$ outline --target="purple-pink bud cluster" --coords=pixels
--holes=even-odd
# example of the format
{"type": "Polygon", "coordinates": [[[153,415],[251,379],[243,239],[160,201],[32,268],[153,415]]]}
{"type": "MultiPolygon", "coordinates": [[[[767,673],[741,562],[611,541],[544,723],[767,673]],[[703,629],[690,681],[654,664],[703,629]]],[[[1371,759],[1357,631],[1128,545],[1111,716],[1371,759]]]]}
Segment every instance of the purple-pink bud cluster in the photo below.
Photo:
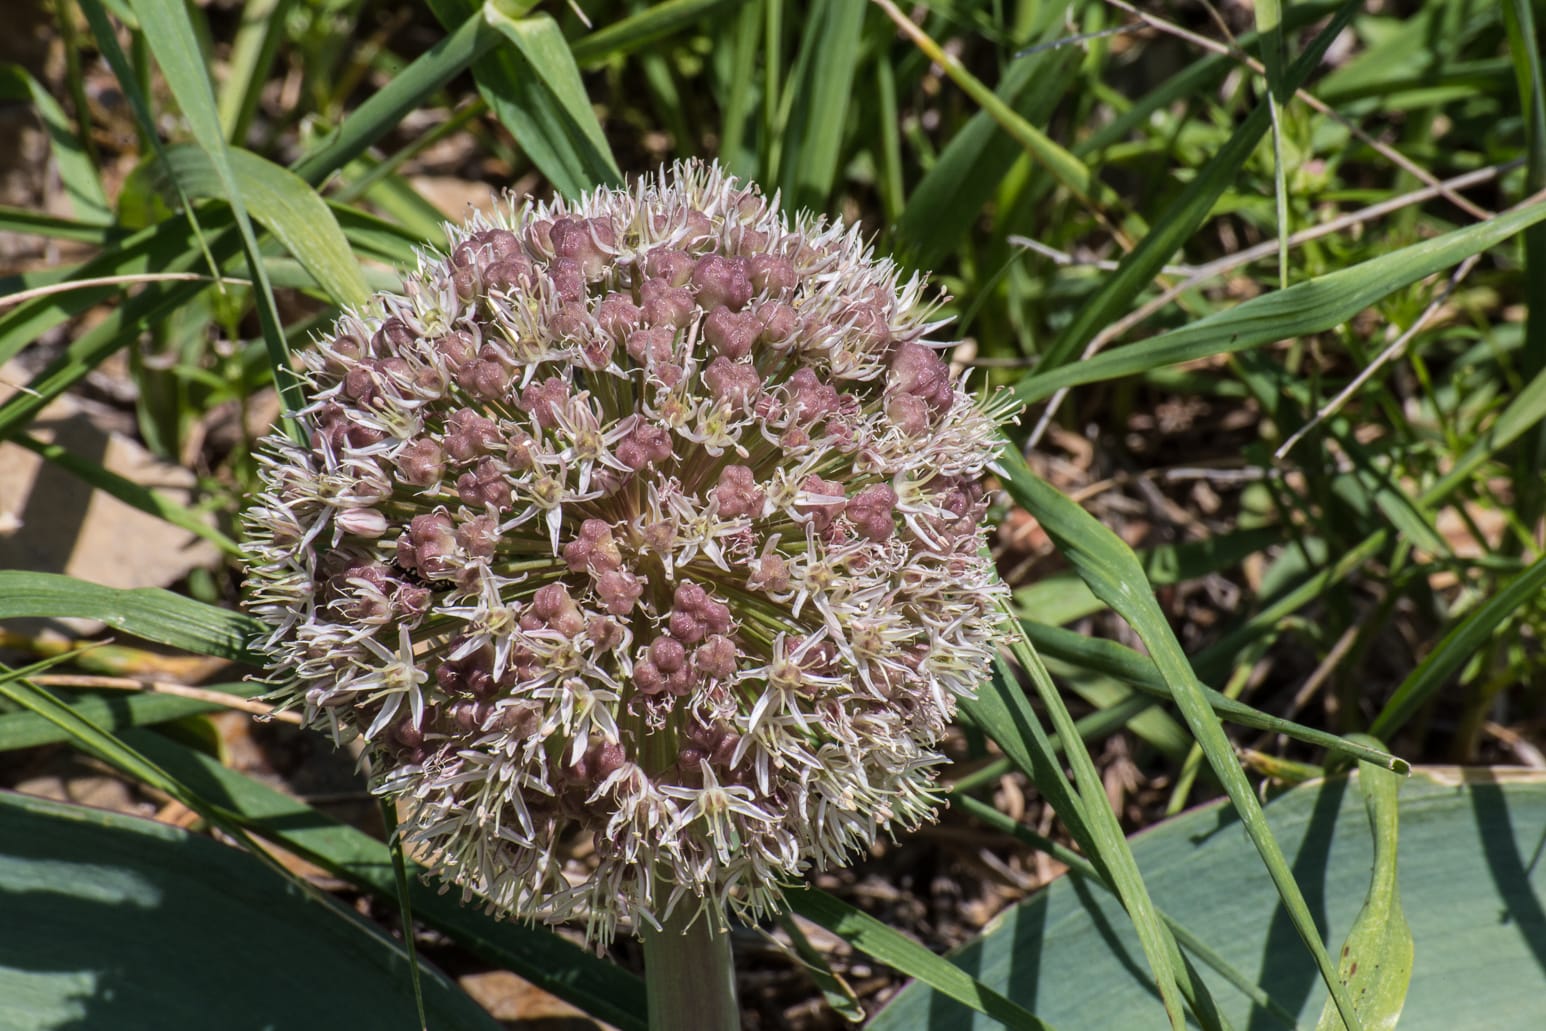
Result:
{"type": "Polygon", "coordinates": [[[311,405],[298,414],[310,435],[304,447],[273,435],[262,444],[265,487],[246,514],[251,611],[263,620],[281,696],[342,740],[362,737],[372,746],[378,790],[403,802],[404,828],[434,868],[497,910],[544,919],[584,918],[593,940],[609,939],[619,921],[653,921],[677,905],[766,909],[781,883],[843,860],[893,826],[912,826],[932,815],[934,750],[958,697],[972,692],[992,657],[1001,593],[983,549],[981,476],[996,446],[995,411],[967,395],[940,354],[922,281],[871,255],[855,229],[796,218],[715,168],[686,163],[622,191],[599,191],[577,204],[526,205],[452,230],[449,256],[426,255],[404,288],[346,316],[306,357],[311,405]],[[597,864],[586,868],[569,854],[578,830],[593,840],[597,864]]]}

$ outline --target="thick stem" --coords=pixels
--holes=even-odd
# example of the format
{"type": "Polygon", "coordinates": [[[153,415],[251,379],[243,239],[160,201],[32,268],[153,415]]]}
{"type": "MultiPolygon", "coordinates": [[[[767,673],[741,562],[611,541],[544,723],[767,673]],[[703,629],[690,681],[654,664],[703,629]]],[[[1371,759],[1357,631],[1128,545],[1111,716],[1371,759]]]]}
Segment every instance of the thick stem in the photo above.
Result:
{"type": "Polygon", "coordinates": [[[642,931],[650,1031],[737,1031],[741,1025],[736,997],[734,971],[728,930],[717,923],[717,914],[705,912],[695,914],[684,904],[663,922],[662,931],[642,931]]]}

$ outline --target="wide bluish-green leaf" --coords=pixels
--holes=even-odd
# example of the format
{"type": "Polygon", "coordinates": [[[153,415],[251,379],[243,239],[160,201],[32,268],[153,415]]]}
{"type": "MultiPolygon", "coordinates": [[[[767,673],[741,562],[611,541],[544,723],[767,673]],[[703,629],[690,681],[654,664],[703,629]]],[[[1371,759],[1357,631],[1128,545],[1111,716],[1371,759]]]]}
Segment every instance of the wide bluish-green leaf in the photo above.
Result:
{"type": "MultiPolygon", "coordinates": [[[[1546,775],[1539,771],[1420,769],[1401,787],[1399,857],[1405,913],[1417,946],[1410,985],[1400,1031],[1535,1031],[1546,992],[1546,877],[1538,859],[1546,816],[1546,775]]],[[[1133,840],[1134,853],[1160,908],[1292,1015],[1289,1022],[1256,1004],[1218,971],[1199,965],[1225,1016],[1238,1028],[1262,1031],[1312,1028],[1327,994],[1271,886],[1261,879],[1253,845],[1227,802],[1218,801],[1147,830],[1133,840]]],[[[1115,900],[1074,873],[995,919],[982,937],[949,957],[978,979],[1055,1024],[1074,1030],[1155,1027],[1154,989],[1138,956],[1137,940],[1115,900]]],[[[1374,850],[1361,792],[1345,778],[1296,787],[1266,806],[1267,821],[1289,856],[1320,923],[1333,941],[1346,937],[1368,893],[1374,850]]],[[[921,984],[906,987],[870,1024],[873,1031],[987,1031],[997,1025],[921,984]]]]}
{"type": "MultiPolygon", "coordinates": [[[[384,843],[297,800],[227,768],[202,753],[149,731],[131,731],[124,736],[140,753],[239,820],[252,833],[276,843],[390,902],[396,890],[391,854],[384,843]]],[[[408,889],[414,916],[449,935],[485,961],[510,970],[614,1026],[630,1031],[643,1031],[645,1001],[642,980],[613,964],[593,955],[548,929],[495,919],[415,876],[408,889]]]]}
{"type": "MultiPolygon", "coordinates": [[[[162,1031],[168,1028],[412,1029],[416,1018],[407,962],[399,945],[341,905],[300,890],[253,856],[175,827],[114,813],[0,792],[0,906],[8,931],[0,940],[0,1027],[15,1030],[70,1027],[162,1031]]],[[[434,1028],[492,1031],[500,1026],[441,974],[425,973],[424,995],[434,1028]]]]}

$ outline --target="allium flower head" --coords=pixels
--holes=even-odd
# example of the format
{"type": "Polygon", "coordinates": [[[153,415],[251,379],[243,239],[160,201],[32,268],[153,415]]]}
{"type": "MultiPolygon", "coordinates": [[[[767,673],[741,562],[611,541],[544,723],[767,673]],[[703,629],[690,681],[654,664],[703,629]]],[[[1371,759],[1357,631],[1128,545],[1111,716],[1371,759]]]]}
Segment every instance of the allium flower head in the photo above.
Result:
{"type": "Polygon", "coordinates": [[[619,919],[652,922],[678,905],[767,910],[780,882],[844,860],[893,826],[911,827],[932,815],[935,748],[959,696],[972,692],[992,656],[999,589],[983,552],[981,475],[994,450],[995,417],[964,392],[927,338],[937,329],[917,276],[901,283],[893,263],[873,258],[856,229],[784,216],[776,204],[711,167],[684,163],[625,190],[601,190],[577,204],[526,205],[450,230],[450,255],[425,255],[400,296],[380,295],[307,353],[309,447],[273,435],[262,443],[264,488],[246,515],[251,610],[271,628],[262,643],[284,685],[278,693],[339,739],[368,741],[381,792],[403,802],[403,829],[437,871],[500,912],[549,920],[584,917],[592,941],[609,940],[619,919]],[[578,833],[595,842],[589,866],[566,862],[578,833]]]}

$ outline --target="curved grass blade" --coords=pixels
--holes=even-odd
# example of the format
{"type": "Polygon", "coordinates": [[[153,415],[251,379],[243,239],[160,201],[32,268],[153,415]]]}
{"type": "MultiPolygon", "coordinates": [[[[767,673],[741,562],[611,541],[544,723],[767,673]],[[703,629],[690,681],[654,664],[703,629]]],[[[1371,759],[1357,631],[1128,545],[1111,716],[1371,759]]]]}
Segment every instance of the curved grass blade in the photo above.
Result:
{"type": "MultiPolygon", "coordinates": [[[[1105,280],[1096,294],[1077,308],[1071,321],[1043,353],[1042,364],[1049,371],[1070,362],[1101,328],[1116,319],[1185,244],[1236,177],[1270,125],[1269,106],[1261,104],[1240,123],[1222,147],[1166,210],[1165,214],[1105,280]]],[[[1345,3],[1293,63],[1285,76],[1284,89],[1296,91],[1320,62],[1326,50],[1362,6],[1354,0],[1345,3]]]]}
{"type": "MultiPolygon", "coordinates": [[[[353,308],[367,302],[371,292],[345,235],[328,204],[298,175],[249,151],[232,147],[228,153],[230,171],[253,218],[261,224],[300,262],[336,305],[353,308]]],[[[190,144],[168,148],[165,155],[166,174],[180,184],[190,198],[224,199],[223,182],[207,152],[190,144]]]]}
{"type": "MultiPolygon", "coordinates": [[[[1164,927],[1135,862],[1129,844],[1106,794],[1105,784],[1083,744],[1070,713],[1035,650],[1022,632],[1012,637],[1008,646],[1017,663],[1029,676],[1064,748],[1064,754],[1073,772],[1073,790],[1080,801],[1091,856],[1100,856],[1101,865],[1133,924],[1171,1025],[1179,1031],[1187,1024],[1182,1010],[1180,973],[1184,972],[1177,946],[1164,927]]],[[[1218,1027],[1215,1005],[1204,987],[1201,993],[1187,998],[1206,1028],[1218,1027]]],[[[1013,724],[983,725],[1003,748],[1001,737],[1013,724]]],[[[1004,679],[994,697],[1001,702],[1008,694],[1009,681],[1004,679]]],[[[1020,624],[1006,612],[1005,619],[1015,629],[1020,624]]]]}
{"type": "Polygon", "coordinates": [[[784,88],[790,98],[787,121],[780,137],[779,186],[789,210],[816,209],[830,196],[837,172],[840,147],[849,111],[866,7],[865,3],[833,3],[817,5],[808,15],[794,69],[784,88]]]}
{"type": "Polygon", "coordinates": [[[0,569],[0,620],[33,617],[74,617],[98,620],[113,628],[153,642],[204,655],[257,665],[262,658],[248,647],[262,627],[246,615],[215,607],[160,588],[119,589],[106,587],[58,574],[0,569]]]}
{"type": "Polygon", "coordinates": [[[113,215],[96,169],[58,101],[25,69],[13,64],[0,64],[0,100],[30,102],[36,109],[49,136],[60,181],[70,199],[78,221],[99,226],[112,224],[113,215]]]}
{"type": "Polygon", "coordinates": [[[545,15],[513,16],[493,1],[480,6],[472,0],[430,0],[429,6],[439,20],[448,26],[474,15],[508,45],[491,50],[472,64],[480,95],[536,165],[562,195],[573,198],[598,185],[619,183],[622,178],[584,89],[572,52],[553,19],[545,15]]]}
{"type": "MultiPolygon", "coordinates": [[[[1084,878],[1104,891],[1116,895],[1091,863],[1076,852],[1040,835],[1012,819],[992,806],[966,795],[954,795],[951,803],[986,824],[1050,856],[1068,867],[1069,876],[1084,878]]],[[[1258,984],[1176,919],[1159,909],[1158,915],[1178,944],[1223,978],[1257,1007],[1275,1017],[1284,1027],[1292,1029],[1297,1025],[1294,1018],[1258,984]]]]}
{"type": "Polygon", "coordinates": [[[1148,649],[1154,663],[1245,826],[1282,899],[1289,918],[1312,955],[1346,1025],[1356,1031],[1358,1024],[1352,1001],[1326,951],[1303,896],[1266,821],[1260,805],[1186,657],[1149,588],[1140,564],[1127,546],[1096,519],[1034,475],[1012,447],[1002,454],[999,464],[1009,495],[1033,515],[1095,593],[1129,623],[1148,649]]]}
{"type": "Polygon", "coordinates": [[[872,917],[819,889],[805,887],[785,889],[784,897],[789,909],[842,938],[855,948],[950,997],[1002,1023],[1005,1027],[1035,1031],[1052,1031],[1051,1026],[1027,1010],[977,981],[962,969],[872,917]]]}
{"type": "MultiPolygon", "coordinates": [[[[1156,698],[1171,699],[1172,693],[1150,659],[1113,641],[1088,638],[1075,632],[1021,618],[1019,623],[1029,640],[1042,653],[1109,676],[1156,698]]],[[[1410,773],[1410,763],[1352,738],[1347,738],[1272,716],[1204,685],[1203,690],[1207,702],[1220,719],[1283,736],[1322,748],[1334,755],[1366,762],[1403,775],[1410,773]]]]}
{"type": "Polygon", "coordinates": [[[14,442],[28,449],[94,487],[139,510],[158,517],[211,543],[229,555],[239,555],[239,546],[198,514],[186,506],[174,501],[161,492],[134,482],[98,464],[79,457],[60,445],[40,441],[28,434],[20,433],[12,438],[14,442]]]}
{"type": "Polygon", "coordinates": [[[571,49],[575,62],[582,67],[594,66],[612,58],[646,47],[683,29],[700,23],[704,18],[720,9],[745,4],[748,0],[666,0],[600,28],[572,44],[571,49]]]}
{"type": "MultiPolygon", "coordinates": [[[[287,413],[299,411],[304,405],[299,380],[290,365],[289,350],[252,224],[231,162],[202,55],[186,7],[178,0],[127,0],[142,26],[142,33],[186,119],[197,143],[207,154],[232,211],[254,281],[257,312],[276,385],[287,413]]],[[[300,440],[300,430],[287,415],[283,417],[290,434],[300,440]]]]}
{"type": "Polygon", "coordinates": [[[1383,738],[1395,733],[1446,683],[1448,677],[1479,652],[1490,635],[1520,608],[1539,598],[1546,587],[1546,556],[1541,556],[1504,588],[1448,631],[1433,649],[1403,681],[1371,725],[1369,734],[1383,738]]]}
{"type": "MultiPolygon", "coordinates": [[[[106,731],[113,734],[131,727],[150,725],[194,715],[220,711],[226,708],[213,701],[151,692],[77,694],[66,702],[77,714],[106,731]]],[[[25,711],[0,714],[0,752],[71,741],[70,733],[37,713],[25,711]]],[[[239,698],[250,698],[267,690],[269,686],[256,682],[237,682],[206,686],[205,690],[221,691],[239,698]]]]}
{"type": "Polygon", "coordinates": [[[1505,241],[1526,228],[1546,220],[1546,201],[1539,201],[1491,220],[1469,226],[1272,293],[1264,294],[1180,328],[1070,365],[1026,376],[1013,388],[1021,400],[1031,404],[1067,387],[1108,380],[1190,360],[1244,350],[1296,336],[1303,336],[1334,328],[1391,293],[1505,241]]]}

